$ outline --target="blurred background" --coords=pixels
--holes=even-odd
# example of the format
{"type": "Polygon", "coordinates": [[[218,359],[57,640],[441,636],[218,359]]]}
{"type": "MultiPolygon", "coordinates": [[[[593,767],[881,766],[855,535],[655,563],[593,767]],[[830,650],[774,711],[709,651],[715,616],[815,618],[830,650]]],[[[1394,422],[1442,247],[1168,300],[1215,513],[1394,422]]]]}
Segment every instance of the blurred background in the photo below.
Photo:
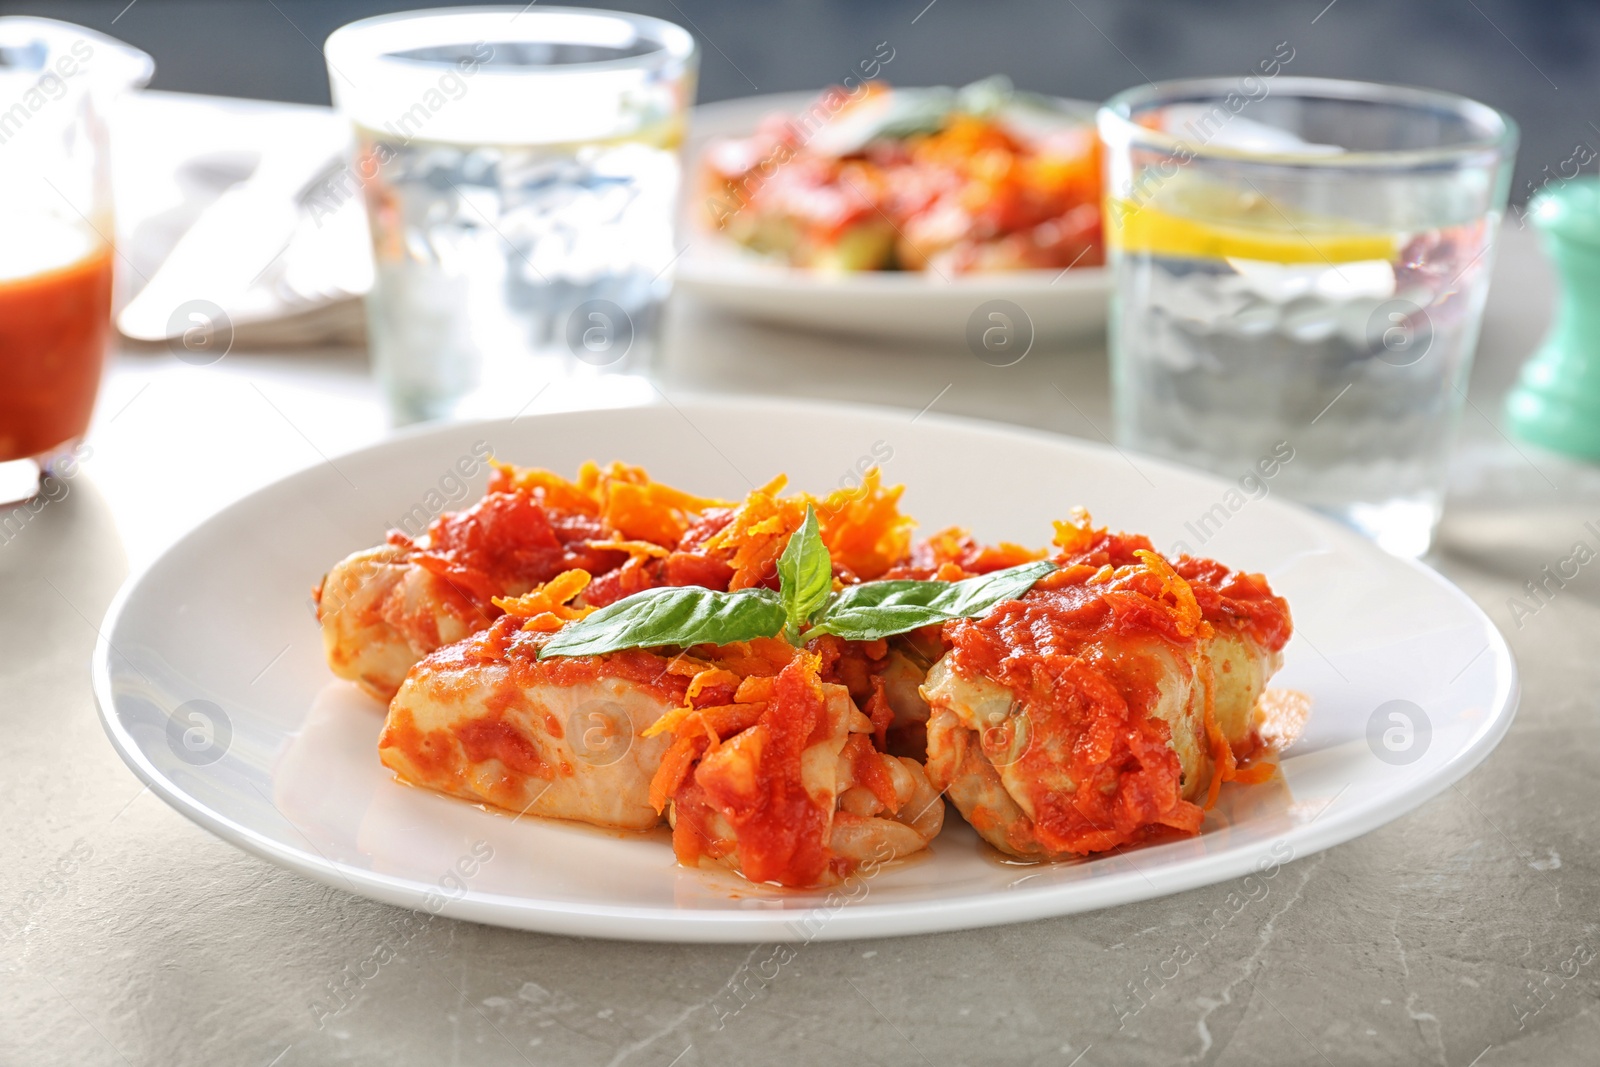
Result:
{"type": "MultiPolygon", "coordinates": [[[[1005,72],[1022,88],[1095,101],[1141,82],[1248,71],[1283,40],[1295,50],[1287,73],[1413,84],[1461,93],[1506,111],[1522,126],[1522,140],[1512,198],[1518,203],[1581,148],[1579,159],[1594,159],[1600,133],[1600,5],[1574,0],[1300,0],[1270,4],[1245,0],[983,0],[801,0],[753,5],[745,0],[608,1],[602,6],[656,16],[688,27],[704,42],[699,97],[701,103],[766,92],[815,89],[843,77],[855,61],[882,40],[896,51],[886,79],[895,85],[957,84],[1005,72]]],[[[454,5],[415,0],[0,0],[0,14],[33,14],[68,20],[111,34],[153,55],[157,66],[152,88],[310,103],[328,103],[327,72],[319,47],[333,29],[355,19],[407,8],[454,5]]]]}

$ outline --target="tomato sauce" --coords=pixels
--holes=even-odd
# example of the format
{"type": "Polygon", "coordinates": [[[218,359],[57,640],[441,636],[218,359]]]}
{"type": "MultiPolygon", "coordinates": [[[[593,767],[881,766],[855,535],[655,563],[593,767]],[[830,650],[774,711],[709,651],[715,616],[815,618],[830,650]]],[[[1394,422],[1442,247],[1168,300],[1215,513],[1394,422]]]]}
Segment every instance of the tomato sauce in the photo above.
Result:
{"type": "Polygon", "coordinates": [[[950,528],[938,532],[912,548],[907,559],[890,568],[884,576],[891,579],[954,580],[1007,568],[1042,558],[1043,554],[1014,544],[985,545],[975,540],[966,529],[950,528]]]}
{"type": "MultiPolygon", "coordinates": [[[[1281,651],[1293,632],[1287,601],[1273,593],[1264,575],[1233,571],[1214,560],[1184,555],[1175,560],[1174,570],[1187,582],[1206,623],[1240,632],[1272,651],[1281,651]]],[[[1058,563],[1065,569],[1075,565],[1120,567],[1138,563],[1137,551],[1153,549],[1149,539],[1140,535],[1095,531],[1081,550],[1056,557],[1058,563]]]]}
{"type": "Polygon", "coordinates": [[[469,761],[475,764],[485,763],[492,759],[500,761],[508,770],[528,777],[549,778],[550,773],[536,748],[519,729],[500,715],[489,715],[455,726],[455,733],[469,761]]]}
{"type": "MultiPolygon", "coordinates": [[[[491,597],[532,588],[573,567],[602,573],[624,562],[625,553],[594,551],[585,542],[605,538],[599,522],[583,516],[551,515],[525,492],[490,493],[469,509],[440,516],[428,529],[428,548],[416,550],[415,561],[484,610],[492,610],[491,597]]],[[[410,543],[401,533],[390,533],[390,543],[410,543]]]]}
{"type": "Polygon", "coordinates": [[[427,548],[420,548],[399,531],[390,532],[389,542],[411,550],[414,562],[443,580],[459,599],[490,619],[499,613],[491,598],[528,591],[568,569],[583,569],[594,577],[583,595],[585,604],[599,608],[636,592],[660,586],[698,585],[726,591],[734,570],[705,546],[711,535],[726,525],[730,513],[722,509],[690,525],[680,541],[662,542],[669,551],[665,558],[631,557],[626,552],[599,546],[617,534],[601,517],[538,503],[526,489],[492,490],[469,509],[443,514],[429,526],[427,548]]]}
{"type": "MultiPolygon", "coordinates": [[[[1210,560],[1182,557],[1174,567],[1154,555],[1146,537],[1085,530],[1071,550],[1055,557],[1060,569],[1042,580],[1022,599],[1002,604],[985,618],[948,624],[945,634],[955,664],[966,677],[992,678],[1028,705],[1032,738],[1007,775],[1025,789],[1034,814],[1027,826],[1005,828],[1023,851],[1082,854],[1137,841],[1168,828],[1194,833],[1202,822],[1203,808],[1183,798],[1182,770],[1167,723],[1153,715],[1169,665],[1203,651],[1215,627],[1237,632],[1273,651],[1283,648],[1293,630],[1286,602],[1273,594],[1264,576],[1233,571],[1210,560]]],[[[1234,756],[1216,728],[1208,696],[1205,722],[1216,767],[1208,802],[1220,782],[1236,775],[1234,756]]],[[[1012,737],[983,738],[985,749],[1008,752],[1012,737]]],[[[1210,693],[1209,661],[1202,660],[1201,684],[1210,693]]]]}
{"type": "Polygon", "coordinates": [[[544,685],[563,688],[604,680],[627,681],[672,704],[683,703],[690,679],[669,670],[670,660],[645,649],[628,649],[601,656],[552,657],[542,661],[537,658],[539,648],[549,639],[549,634],[523,631],[521,618],[502,615],[486,629],[432,652],[424,662],[434,669],[477,669],[481,671],[502,671],[512,694],[544,685]]]}
{"type": "Polygon", "coordinates": [[[672,551],[663,559],[636,558],[617,569],[596,577],[584,593],[584,602],[590,606],[603,607],[638,592],[657,587],[695,585],[726,592],[734,575],[734,569],[726,560],[727,552],[714,552],[707,543],[730,522],[733,512],[717,507],[688,526],[672,551]]]}
{"type": "Polygon", "coordinates": [[[86,433],[100,380],[110,329],[113,252],[103,245],[97,252],[68,266],[22,278],[0,278],[0,462],[44,454],[86,433]]]}
{"type": "Polygon", "coordinates": [[[807,791],[801,778],[803,750],[825,739],[830,721],[814,658],[799,655],[776,676],[772,697],[755,725],[724,744],[739,749],[733,760],[703,763],[675,796],[674,846],[680,861],[693,866],[703,854],[717,859],[731,851],[729,842],[718,842],[708,823],[712,812],[720,813],[734,832],[741,872],[750,880],[800,887],[820,884],[833,861],[828,839],[833,805],[821,803],[807,791]]]}
{"type": "Polygon", "coordinates": [[[1102,581],[1092,564],[1062,570],[1020,600],[1003,603],[985,618],[949,624],[946,631],[956,666],[967,677],[987,677],[1005,686],[1028,705],[1032,740],[1009,773],[1027,789],[1034,813],[1030,829],[1039,846],[1051,853],[1084,854],[1138,841],[1155,825],[1197,830],[1204,812],[1182,797],[1182,772],[1167,723],[1154,716],[1166,667],[1160,652],[1192,653],[1200,635],[1185,626],[1183,613],[1168,603],[1160,575],[1141,569],[1102,581]]]}
{"type": "Polygon", "coordinates": [[[1287,600],[1274,595],[1264,575],[1232,571],[1215,561],[1184,556],[1176,563],[1175,569],[1190,584],[1206,622],[1237,630],[1271,651],[1280,651],[1287,643],[1293,630],[1287,600]]]}

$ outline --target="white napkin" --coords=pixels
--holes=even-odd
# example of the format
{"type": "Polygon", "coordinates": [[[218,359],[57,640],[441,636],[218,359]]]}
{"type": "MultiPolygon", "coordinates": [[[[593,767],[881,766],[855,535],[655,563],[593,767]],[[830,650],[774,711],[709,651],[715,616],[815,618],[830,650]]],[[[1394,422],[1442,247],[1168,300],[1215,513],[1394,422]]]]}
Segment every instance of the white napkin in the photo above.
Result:
{"type": "Polygon", "coordinates": [[[113,125],[113,170],[123,282],[117,326],[127,337],[154,343],[181,336],[195,306],[221,308],[235,348],[359,344],[365,333],[360,298],[371,285],[372,267],[362,200],[353,182],[342,185],[349,195],[321,196],[317,188],[347,165],[348,125],[328,108],[147,91],[129,96],[118,109],[113,125]]]}

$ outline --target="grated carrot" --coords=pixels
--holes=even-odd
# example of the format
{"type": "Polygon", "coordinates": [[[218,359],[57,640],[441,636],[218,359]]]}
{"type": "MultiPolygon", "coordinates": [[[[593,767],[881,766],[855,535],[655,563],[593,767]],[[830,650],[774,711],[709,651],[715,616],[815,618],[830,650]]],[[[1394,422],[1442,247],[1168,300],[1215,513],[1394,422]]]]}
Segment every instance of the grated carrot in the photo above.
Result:
{"type": "Polygon", "coordinates": [[[641,556],[653,558],[666,558],[672,551],[663,545],[651,541],[611,539],[613,540],[587,540],[580,543],[589,548],[624,552],[632,556],[641,556]]]}
{"type": "Polygon", "coordinates": [[[694,518],[710,508],[730,506],[729,502],[696,495],[653,481],[644,469],[615,462],[603,469],[591,461],[581,465],[576,480],[569,480],[547,469],[520,468],[491,459],[493,471],[489,488],[493,491],[527,491],[543,506],[599,518],[626,540],[647,542],[658,547],[675,547],[694,518]]]}
{"type": "Polygon", "coordinates": [[[774,686],[773,677],[747,676],[740,682],[733,698],[735,703],[755,703],[768,701],[773,698],[774,686]]]}
{"type": "Polygon", "coordinates": [[[729,583],[729,590],[748,588],[775,581],[777,575],[777,561],[786,547],[790,536],[804,521],[805,505],[801,497],[777,497],[768,490],[783,483],[779,478],[765,487],[752,491],[736,509],[729,523],[708,542],[708,548],[732,553],[728,562],[735,571],[729,583]]]}
{"type": "Polygon", "coordinates": [[[1237,769],[1230,780],[1236,781],[1246,785],[1255,785],[1270,781],[1278,772],[1278,764],[1272,760],[1251,763],[1237,769]]]}
{"type": "Polygon", "coordinates": [[[684,704],[670,710],[641,732],[641,736],[648,738],[657,736],[664,733],[670,733],[677,734],[680,728],[687,719],[695,710],[692,705],[684,704]]]}
{"type": "Polygon", "coordinates": [[[672,659],[666,669],[667,673],[692,679],[697,674],[713,666],[707,661],[683,654],[672,659]]]}
{"type": "Polygon", "coordinates": [[[588,585],[591,579],[589,572],[581,569],[572,569],[561,573],[530,592],[517,597],[493,597],[492,603],[509,615],[529,619],[523,629],[545,632],[559,629],[561,623],[586,617],[594,608],[569,606],[568,602],[581,593],[588,585]]]}
{"type": "Polygon", "coordinates": [[[699,708],[696,714],[714,747],[724,738],[737,734],[755,724],[766,709],[766,702],[752,703],[736,703],[699,708]]]}
{"type": "Polygon", "coordinates": [[[1163,556],[1149,550],[1140,549],[1133,552],[1145,565],[1148,570],[1160,579],[1163,593],[1171,595],[1178,631],[1184,637],[1194,636],[1203,624],[1201,611],[1192,589],[1163,556]]]}
{"type": "Polygon", "coordinates": [[[649,789],[649,802],[658,813],[664,812],[669,802],[687,777],[706,746],[706,739],[701,736],[691,737],[680,737],[669,746],[658,769],[652,778],[649,789]]]}
{"type": "Polygon", "coordinates": [[[816,503],[820,535],[836,565],[845,567],[861,580],[877,579],[907,556],[914,520],[900,513],[899,502],[905,486],[883,487],[880,470],[875,466],[866,472],[859,487],[837,489],[816,503]]]}
{"type": "MultiPolygon", "coordinates": [[[[599,512],[599,501],[590,489],[581,484],[576,484],[551,471],[537,468],[520,468],[490,459],[494,472],[489,487],[490,491],[524,490],[528,492],[542,505],[560,510],[598,516],[599,512]]],[[[585,470],[592,470],[598,476],[598,469],[591,463],[586,463],[580,473],[580,481],[585,470]]]]}
{"type": "Polygon", "coordinates": [[[706,688],[725,685],[737,688],[741,683],[741,677],[728,670],[720,667],[712,667],[696,673],[691,680],[685,695],[685,702],[691,704],[706,688]]]}
{"type": "Polygon", "coordinates": [[[1096,530],[1093,526],[1092,519],[1088,511],[1081,507],[1076,507],[1070,510],[1068,520],[1053,522],[1055,533],[1052,543],[1064,554],[1071,555],[1087,550],[1104,530],[1096,530]]]}
{"type": "Polygon", "coordinates": [[[601,519],[629,539],[649,541],[662,545],[676,545],[688,528],[692,515],[713,506],[720,506],[723,502],[697,497],[657,483],[640,484],[616,480],[610,484],[601,509],[601,519]]]}

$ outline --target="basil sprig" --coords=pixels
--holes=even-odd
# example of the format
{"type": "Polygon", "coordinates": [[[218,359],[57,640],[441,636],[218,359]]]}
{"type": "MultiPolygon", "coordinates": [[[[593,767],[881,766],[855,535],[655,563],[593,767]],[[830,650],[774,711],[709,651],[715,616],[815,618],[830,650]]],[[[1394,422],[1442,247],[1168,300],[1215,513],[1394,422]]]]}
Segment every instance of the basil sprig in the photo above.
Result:
{"type": "Polygon", "coordinates": [[[983,615],[1003,601],[1019,597],[1056,566],[1046,559],[954,582],[895,580],[865,582],[832,592],[832,560],[821,538],[814,510],[809,505],[803,525],[792,536],[778,562],[780,591],[752,588],[727,593],[695,586],[657,588],[639,592],[567,624],[542,646],[537,657],[596,655],[631,648],[709,644],[720,645],[782,635],[794,645],[829,633],[851,641],[877,640],[934,624],[983,615]]]}

